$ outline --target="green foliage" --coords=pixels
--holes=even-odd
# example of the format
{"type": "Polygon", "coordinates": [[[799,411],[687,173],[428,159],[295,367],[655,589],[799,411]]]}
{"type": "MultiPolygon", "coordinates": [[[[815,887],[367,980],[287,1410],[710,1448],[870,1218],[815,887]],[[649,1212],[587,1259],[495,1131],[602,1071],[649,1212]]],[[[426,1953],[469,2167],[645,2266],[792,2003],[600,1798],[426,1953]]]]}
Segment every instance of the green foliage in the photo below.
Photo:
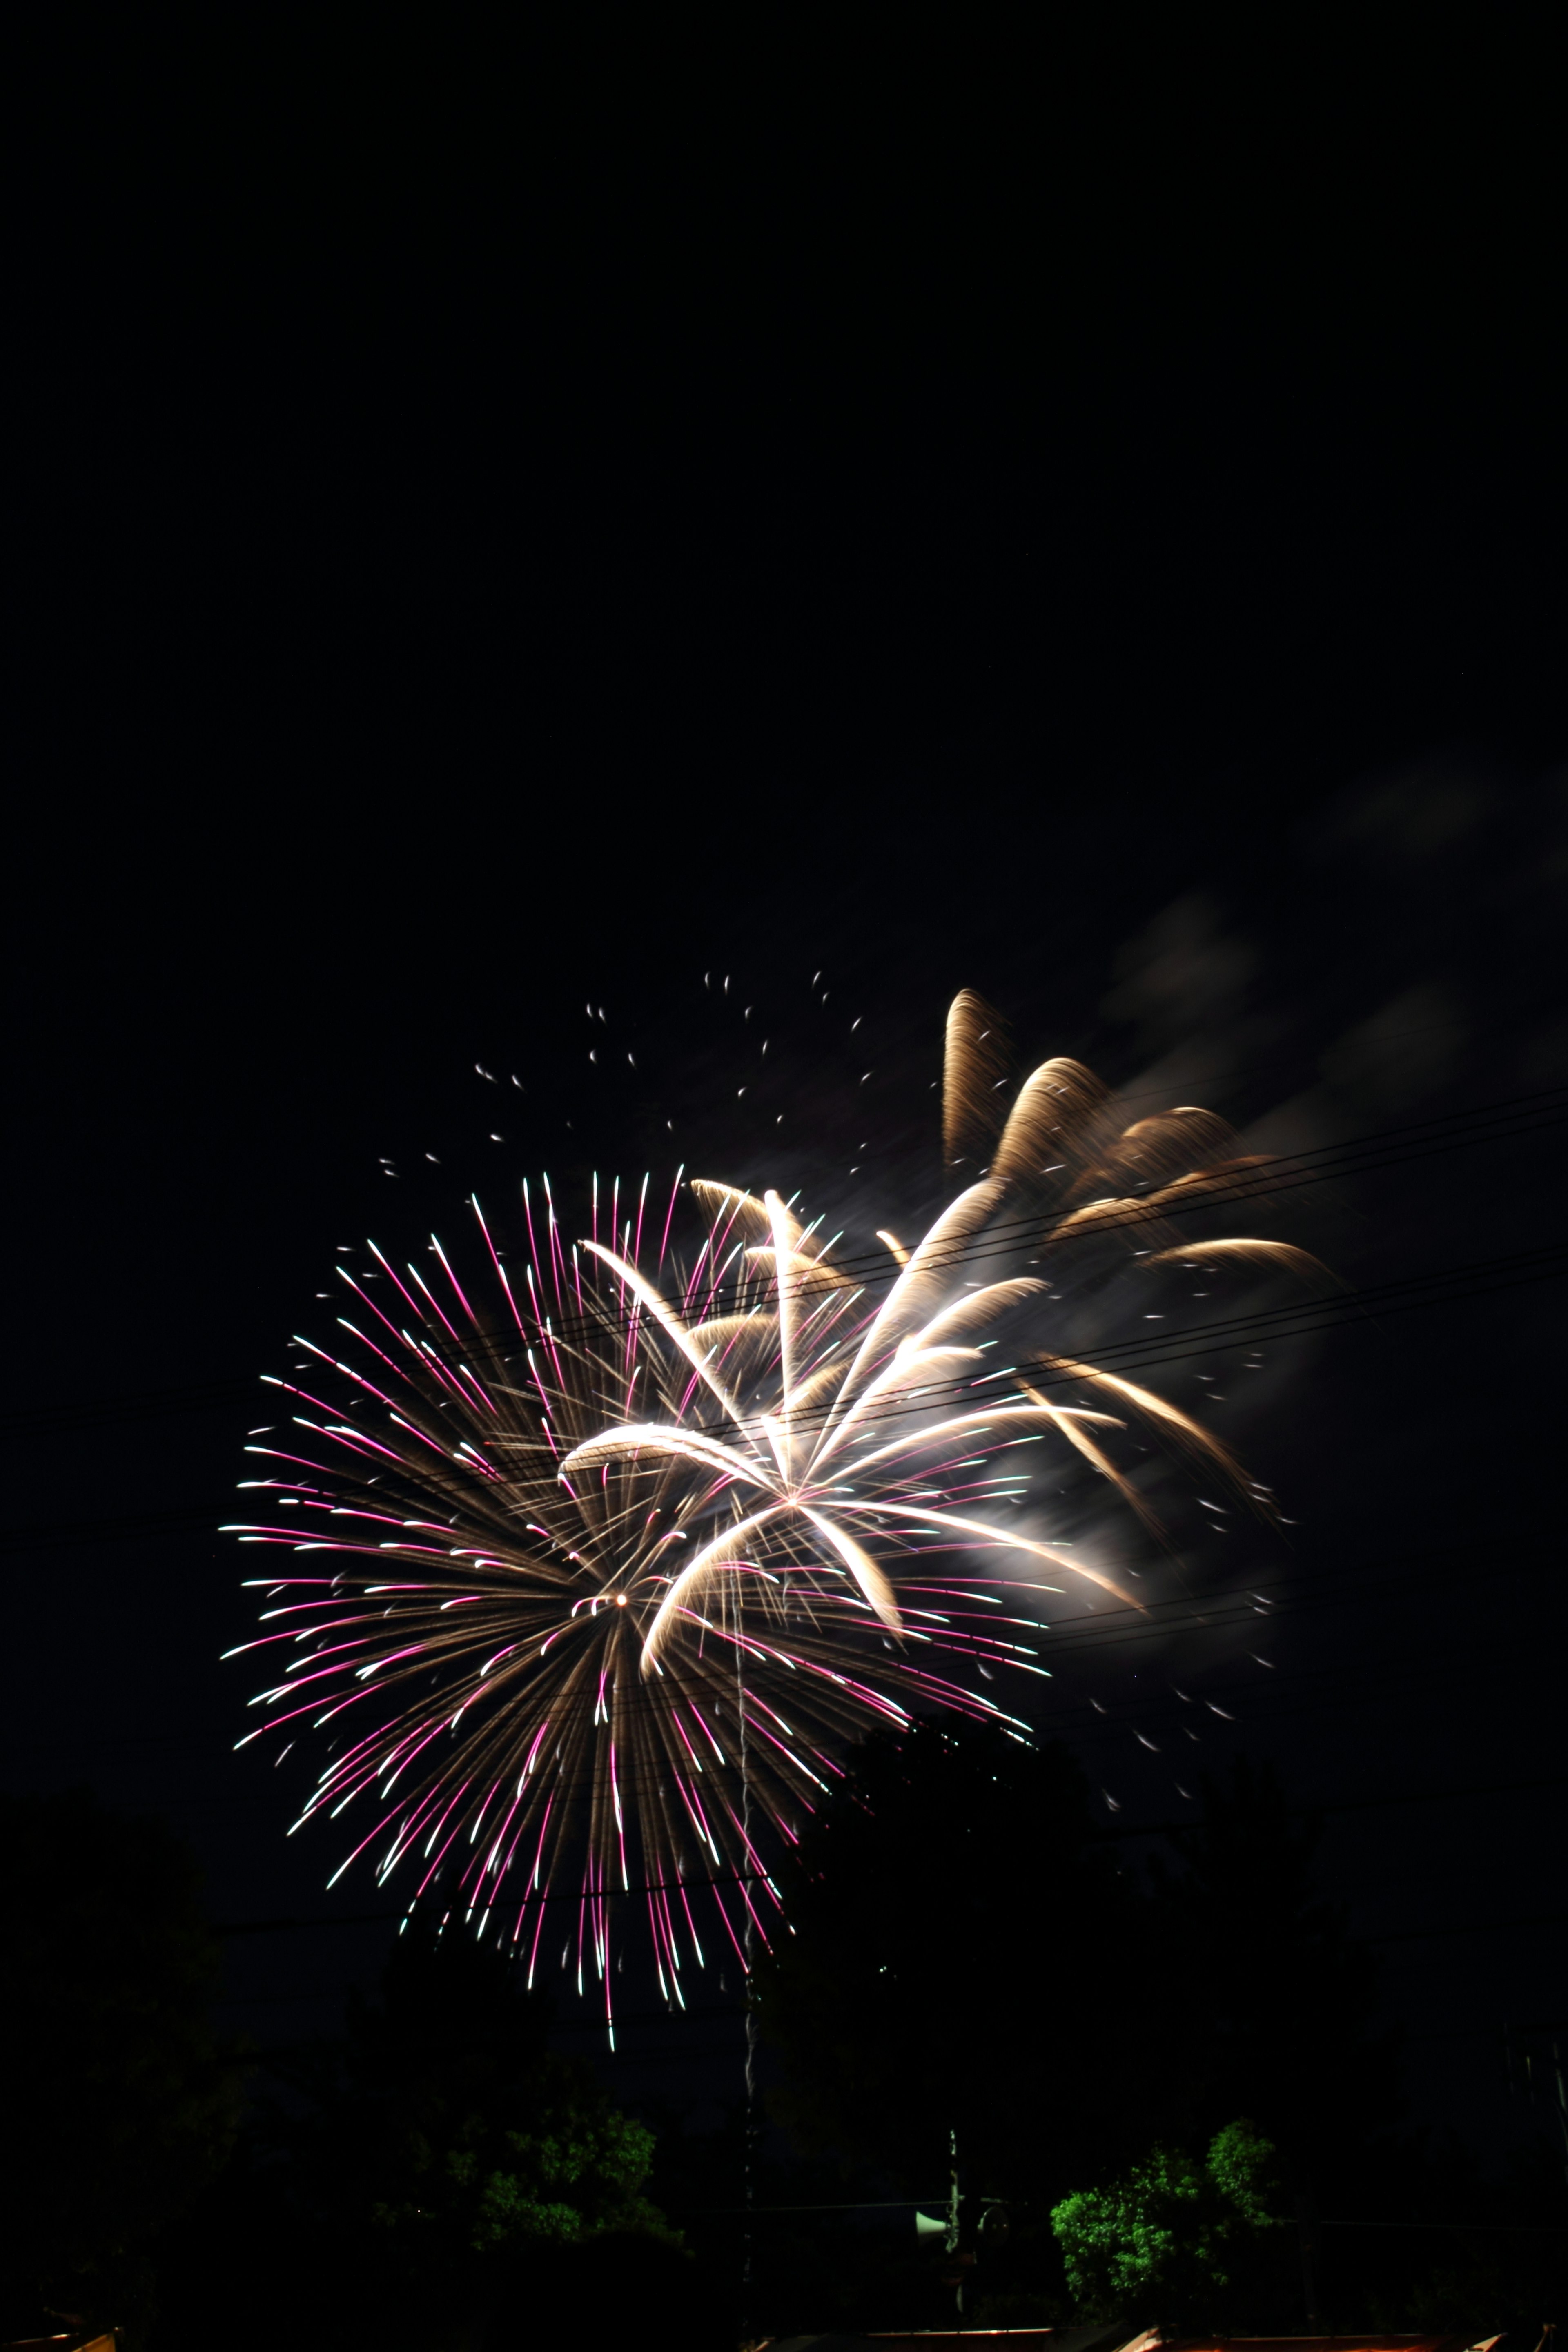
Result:
{"type": "Polygon", "coordinates": [[[651,2130],[611,2107],[576,2072],[557,2062],[545,2065],[534,2085],[535,2127],[520,2130],[474,2110],[450,2120],[444,2146],[412,2129],[403,2143],[404,2195],[393,2201],[373,2200],[369,2211],[376,2227],[405,2235],[435,2230],[477,2253],[541,2242],[576,2243],[606,2231],[635,2231],[679,2243],[656,2208],[638,2193],[653,2164],[654,2138],[651,2130]]]}
{"type": "Polygon", "coordinates": [[[1226,2126],[1212,2140],[1206,2161],[1207,2176],[1237,2224],[1258,2230],[1279,2217],[1270,2214],[1269,2206],[1279,2206],[1281,2192],[1272,2172],[1273,2147],[1244,2118],[1226,2126]]]}
{"type": "Polygon", "coordinates": [[[1237,2250],[1273,2225],[1268,2205],[1279,2200],[1271,2172],[1274,2149],[1247,2121],[1236,2121],[1216,2135],[1202,2165],[1184,2151],[1157,2146],[1147,2158],[1101,2189],[1076,2193],[1054,2207],[1051,2224],[1062,2248],[1068,2285],[1086,2318],[1110,2318],[1134,2305],[1168,2315],[1232,2284],[1237,2250]]]}
{"type": "Polygon", "coordinates": [[[239,2079],[213,2036],[205,2009],[218,1966],[217,1948],[199,1908],[199,1871],[192,1854],[160,1823],[114,1814],[81,1789],[58,1795],[0,1798],[0,1836],[5,1853],[9,1925],[0,1947],[0,2103],[9,2150],[3,2315],[51,2305],[84,2311],[98,2324],[124,2323],[150,2292],[144,2241],[186,2206],[227,2154],[238,2118],[239,2079]]]}

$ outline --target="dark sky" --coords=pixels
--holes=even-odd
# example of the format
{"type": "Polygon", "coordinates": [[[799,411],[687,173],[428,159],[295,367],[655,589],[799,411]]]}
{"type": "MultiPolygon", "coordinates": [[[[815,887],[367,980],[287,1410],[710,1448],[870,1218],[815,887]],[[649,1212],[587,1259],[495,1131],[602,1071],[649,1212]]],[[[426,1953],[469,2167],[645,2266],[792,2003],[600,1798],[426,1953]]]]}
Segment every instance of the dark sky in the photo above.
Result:
{"type": "MultiPolygon", "coordinates": [[[[930,1198],[930,1088],[943,1005],[966,982],[1004,1006],[1024,1056],[1077,1052],[1127,1088],[1212,1103],[1264,1146],[1298,1150],[1535,1093],[1565,1075],[1561,161],[1526,36],[1425,26],[1419,55],[1348,30],[1135,25],[1005,54],[815,54],[775,29],[753,53],[426,52],[413,30],[247,49],[229,28],[40,52],[19,211],[12,468],[11,1228],[6,1772],[161,1808],[196,1841],[225,1921],[374,1908],[286,1827],[292,1792],[232,1748],[247,1685],[215,1662],[247,1625],[226,1517],[255,1374],[276,1366],[340,1242],[375,1229],[412,1240],[472,1181],[707,1153],[716,1173],[761,1170],[733,997],[768,1011],[791,1127],[860,1124],[847,1020],[876,1044],[866,1179],[895,1203],[930,1198]],[[586,999],[638,1055],[616,1090],[584,1066],[586,999]],[[479,1063],[522,1076],[501,1146],[479,1063]],[[433,1148],[452,1177],[384,1177],[433,1148]]],[[[1328,1872],[1386,1948],[1391,2002],[1414,2036],[1421,2112],[1500,2140],[1499,2022],[1562,2013],[1554,1289],[1531,1281],[1298,1346],[1236,1425],[1301,1523],[1271,1570],[1294,1580],[1266,1671],[1220,1644],[1188,1663],[1233,1693],[1205,1754],[1267,1753],[1329,1814],[1328,1872]]],[[[1554,1242],[1558,1137],[1545,1129],[1323,1187],[1283,1226],[1362,1285],[1447,1270],[1554,1242]]],[[[1079,1662],[1047,1712],[1133,1821],[1168,1818],[1171,1774],[1131,1738],[1163,1719],[1131,1681],[1173,1667],[1161,1651],[1079,1662]]],[[[276,2041],[380,1949],[376,1926],[235,1938],[234,2018],[276,2041]]],[[[864,1214],[836,1147],[816,1180],[864,1214]]]]}

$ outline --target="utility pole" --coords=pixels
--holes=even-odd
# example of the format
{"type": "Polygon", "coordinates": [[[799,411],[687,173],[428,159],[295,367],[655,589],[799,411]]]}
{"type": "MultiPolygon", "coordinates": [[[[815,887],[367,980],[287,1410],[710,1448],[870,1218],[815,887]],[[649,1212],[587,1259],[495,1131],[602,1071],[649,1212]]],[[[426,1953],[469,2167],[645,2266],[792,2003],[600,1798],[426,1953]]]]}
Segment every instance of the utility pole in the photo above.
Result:
{"type": "MultiPolygon", "coordinates": [[[[742,2336],[749,2339],[752,2331],[755,2173],[761,2130],[758,2116],[757,2084],[758,2030],[752,1973],[755,1962],[755,1917],[748,1889],[742,1887],[747,1913],[743,1933],[745,2017],[743,2182],[744,2213],[741,2287],[742,2336]]],[[[736,1640],[736,1702],[739,1729],[739,1757],[742,1793],[742,1832],[748,1872],[755,1867],[752,1841],[752,1810],[749,1766],[748,1720],[742,1664],[743,1648],[736,1640]]]]}
{"type": "Polygon", "coordinates": [[[1305,2315],[1309,2332],[1315,2334],[1321,2330],[1318,2305],[1318,2261],[1321,2244],[1321,2233],[1314,2200],[1309,2192],[1301,2191],[1297,2194],[1296,2207],[1305,2315]]]}
{"type": "Polygon", "coordinates": [[[955,2127],[950,2130],[950,2194],[944,2249],[954,2263],[955,2271],[951,2283],[954,2284],[957,2313],[962,2319],[965,2307],[964,2294],[967,2270],[974,2263],[974,2252],[962,2249],[962,2197],[960,2183],[957,2133],[955,2127]]]}

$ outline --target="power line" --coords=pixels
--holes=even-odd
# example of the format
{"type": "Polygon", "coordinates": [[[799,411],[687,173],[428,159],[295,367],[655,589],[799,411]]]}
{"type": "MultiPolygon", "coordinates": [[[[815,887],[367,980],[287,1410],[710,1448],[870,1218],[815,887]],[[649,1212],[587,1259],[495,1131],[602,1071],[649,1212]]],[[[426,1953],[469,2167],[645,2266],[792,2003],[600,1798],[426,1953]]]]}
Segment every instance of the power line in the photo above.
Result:
{"type": "MultiPolygon", "coordinates": [[[[1505,2224],[1472,2220],[1442,2222],[1392,2220],[1351,2220],[1319,2217],[1317,2226],[1366,2229],[1394,2229],[1428,2231],[1482,2231],[1491,2233],[1543,2234],[1560,2236],[1568,2231],[1568,2222],[1553,2226],[1505,2224]]],[[[1296,2226],[1293,2216],[1289,2222],[1281,2221],[1280,2226],[1296,2226]]]]}
{"type": "MultiPolygon", "coordinates": [[[[1366,1315],[1380,1320],[1397,1313],[1490,1295],[1568,1274],[1568,1243],[1472,1263],[1321,1299],[1225,1318],[1156,1340],[1136,1339],[1082,1348],[1075,1360],[1091,1370],[1140,1370],[1278,1339],[1339,1328],[1366,1315]]],[[[54,1519],[0,1530],[0,1551],[61,1547],[78,1543],[136,1540],[199,1525],[209,1526],[233,1505],[226,1497],[214,1504],[84,1520],[54,1519]]],[[[973,1378],[965,1375],[965,1383],[935,1382],[910,1402],[867,1409],[862,1425],[880,1427],[974,1394],[973,1378]]],[[[1081,1385],[1082,1374],[1048,1357],[985,1378],[1024,1378],[1043,1388],[1081,1385]]],[[[691,1420],[679,1425],[693,1434],[707,1434],[725,1424],[691,1420]]]]}
{"type": "MultiPolygon", "coordinates": [[[[1133,1200],[1120,1215],[1097,1219],[1089,1237],[1237,1203],[1359,1172],[1369,1152],[1368,1171],[1481,1142],[1507,1140],[1542,1131],[1568,1114],[1568,1087],[1558,1087],[1437,1118],[1279,1157],[1206,1187],[1190,1202],[1162,1202],[1156,1209],[1133,1200]]],[[[194,1384],[29,1408],[0,1417],[0,1432],[24,1432],[68,1422],[73,1427],[204,1410],[254,1393],[254,1381],[242,1377],[215,1384],[194,1384]]],[[[1004,1221],[979,1236],[933,1253],[926,1262],[937,1272],[1016,1252],[1029,1234],[1047,1239],[1079,1212],[1065,1212],[1042,1224],[1037,1215],[1004,1221]]],[[[583,1329],[606,1334],[647,1324],[641,1309],[597,1317],[563,1317],[550,1327],[558,1340],[583,1329]]],[[[898,1277],[883,1258],[866,1255],[833,1262],[836,1276],[859,1280],[863,1289],[889,1285],[898,1277]]],[[[794,1286],[796,1299],[826,1295],[841,1282],[812,1284],[804,1276],[794,1286]]],[[[502,1327],[477,1328],[477,1337],[514,1343],[521,1334],[502,1327]]],[[[722,1303],[727,1290],[721,1285],[706,1303],[710,1313],[722,1303]]],[[[744,1285],[728,1286],[739,1297],[744,1285]]]]}
{"type": "MultiPolygon", "coordinates": [[[[1094,1236],[1218,1207],[1362,1171],[1418,1159],[1478,1142],[1510,1139],[1544,1130],[1568,1114],[1568,1087],[1559,1086],[1456,1113],[1271,1158],[1263,1165],[1233,1171],[1187,1202],[1125,1202],[1119,1215],[1097,1219],[1089,1233],[1094,1236]]],[[[978,1236],[933,1251],[924,1262],[938,1271],[1015,1250],[1031,1234],[1049,1240],[1091,1202],[1045,1218],[1037,1213],[1001,1221],[978,1236]]],[[[866,1288],[894,1283],[900,1269],[888,1267],[885,1255],[864,1254],[831,1262],[837,1276],[861,1276],[866,1288]]],[[[558,1338],[581,1328],[613,1328],[612,1318],[566,1318],[552,1326],[558,1338]]],[[[827,1295],[838,1284],[826,1281],[815,1286],[804,1276],[793,1286],[796,1298],[827,1295]]],[[[628,1312],[618,1319],[624,1329],[637,1318],[628,1312]]],[[[725,1296],[721,1286],[713,1295],[716,1304],[725,1296]]]]}
{"type": "MultiPolygon", "coordinates": [[[[875,2200],[837,2200],[797,2204],[759,2205],[746,2207],[695,2209],[709,2215],[721,2216],[763,2213],[886,2210],[905,2210],[926,2204],[946,2209],[952,2194],[951,2189],[933,2196],[875,2200]]],[[[1025,2200],[1006,2200],[1010,2203],[1020,2204],[1025,2200]]]]}
{"type": "MultiPolygon", "coordinates": [[[[794,2213],[906,2210],[925,2205],[945,2210],[952,2192],[946,2189],[937,2196],[876,2200],[837,2200],[816,2203],[696,2209],[710,2216],[730,2216],[746,2213],[794,2213]]],[[[1468,2230],[1500,2233],[1563,2235],[1568,2223],[1554,2226],[1502,2224],[1479,2221],[1354,2221],[1317,2217],[1316,2226],[1371,2229],[1398,2229],[1448,2231],[1468,2230]]],[[[1003,2202],[1016,2210],[1026,2209],[1033,2200],[1021,2199],[979,2200],[971,2195],[964,2201],[1003,2202]]],[[[1297,2217],[1269,2217],[1274,2227],[1296,2229],[1297,2217]]]]}
{"type": "Polygon", "coordinates": [[[1361,1940],[1376,1943],[1426,1940],[1457,1935],[1489,1934],[1498,1931],[1561,1924],[1568,1920],[1568,1911],[1560,1910],[1502,1920],[1488,1919],[1447,1925],[1425,1929],[1391,1931],[1366,1937],[1361,1940]]]}
{"type": "MultiPolygon", "coordinates": [[[[1257,1610],[1247,1605],[1264,1593],[1279,1591],[1285,1597],[1267,1604],[1265,1622],[1318,1608],[1339,1606],[1363,1599],[1365,1580],[1370,1573],[1399,1574],[1402,1554],[1394,1561],[1335,1570],[1255,1571],[1244,1585],[1220,1588],[1204,1595],[1177,1594],[1138,1610],[1123,1607],[1095,1611],[1092,1621],[1076,1616],[1048,1621],[1052,1655],[1167,1635],[1188,1627],[1205,1631],[1244,1622],[1257,1610]]],[[[1474,1568],[1476,1548],[1459,1547],[1435,1556],[1448,1565],[1431,1568],[1433,1554],[1420,1554],[1404,1573],[1415,1575],[1425,1564],[1435,1576],[1467,1573],[1474,1568]]],[[[1556,1560],[1505,1558],[1502,1572],[1519,1574],[1557,1568],[1556,1560]]]]}
{"type": "MultiPolygon", "coordinates": [[[[860,1417],[860,1425],[873,1428],[974,1398],[977,1385],[1007,1379],[1026,1380],[1039,1387],[1073,1387],[1082,1381],[1077,1364],[1123,1373],[1342,1327],[1364,1316],[1377,1322],[1405,1311],[1494,1294],[1568,1273],[1568,1243],[1554,1243],[1524,1252],[1440,1268],[1355,1290],[1242,1313],[1157,1337],[1142,1335],[1079,1348],[1069,1368],[1056,1355],[1044,1355],[989,1375],[961,1374],[922,1386],[912,1402],[872,1403],[860,1417]]],[[[825,1426],[836,1408],[832,1404],[803,1410],[791,1416],[791,1427],[808,1431],[825,1426]]],[[[727,1421],[689,1419],[679,1425],[697,1434],[710,1435],[730,1426],[727,1421]]],[[[1194,1255],[1201,1255],[1203,1244],[1194,1244],[1194,1255]]]]}

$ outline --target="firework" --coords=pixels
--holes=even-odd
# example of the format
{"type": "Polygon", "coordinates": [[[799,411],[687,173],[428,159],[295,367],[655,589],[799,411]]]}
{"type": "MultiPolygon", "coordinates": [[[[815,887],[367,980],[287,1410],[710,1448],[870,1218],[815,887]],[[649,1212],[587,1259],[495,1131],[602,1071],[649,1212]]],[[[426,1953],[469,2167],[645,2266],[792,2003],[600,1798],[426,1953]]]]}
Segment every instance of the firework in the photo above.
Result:
{"type": "Polygon", "coordinates": [[[1085,1457],[1147,1521],[1151,1507],[1109,1449],[1133,1413],[1240,1485],[1240,1468],[1214,1437],[1150,1391],[1050,1352],[994,1368],[997,1333],[1025,1331],[1053,1285],[1036,1267],[1161,1220],[1173,1187],[1219,1180],[1226,1134],[1196,1111],[1120,1129],[1107,1094],[1077,1064],[1046,1064],[996,1125],[985,1007],[966,995],[950,1022],[945,1139],[950,1158],[991,1157],[913,1247],[885,1231],[874,1257],[852,1260],[779,1197],[697,1181],[658,1202],[596,1192],[578,1238],[527,1185],[510,1247],[471,1202],[478,1281],[434,1240],[423,1271],[371,1249],[345,1284],[337,1347],[301,1342],[308,1377],[274,1384],[293,1401],[288,1436],[258,1432],[271,1517],[236,1530],[322,1571],[268,1579],[264,1648],[293,1652],[287,1672],[258,1697],[271,1731],[326,1735],[330,1758],[300,1819],[353,1811],[362,1827],[349,1856],[520,1947],[533,1969],[563,1959],[611,1992],[613,1917],[635,1899],[668,1998],[715,1942],[743,1958],[778,1901],[769,1864],[830,1784],[845,1745],[873,1725],[945,1706],[1013,1720],[972,1684],[1005,1667],[1036,1673],[1046,1571],[1134,1603],[1112,1574],[1067,1544],[1003,1526],[985,1513],[1022,1499],[1004,1451],[1043,1437],[1085,1457]],[[683,1194],[709,1228],[689,1265],[669,1244],[683,1194]],[[1064,1378],[1107,1392],[1096,1404],[1059,1402],[1044,1391],[1064,1378]],[[1152,1192],[1087,1199],[1092,1186],[1131,1172],[1152,1192]]]}

